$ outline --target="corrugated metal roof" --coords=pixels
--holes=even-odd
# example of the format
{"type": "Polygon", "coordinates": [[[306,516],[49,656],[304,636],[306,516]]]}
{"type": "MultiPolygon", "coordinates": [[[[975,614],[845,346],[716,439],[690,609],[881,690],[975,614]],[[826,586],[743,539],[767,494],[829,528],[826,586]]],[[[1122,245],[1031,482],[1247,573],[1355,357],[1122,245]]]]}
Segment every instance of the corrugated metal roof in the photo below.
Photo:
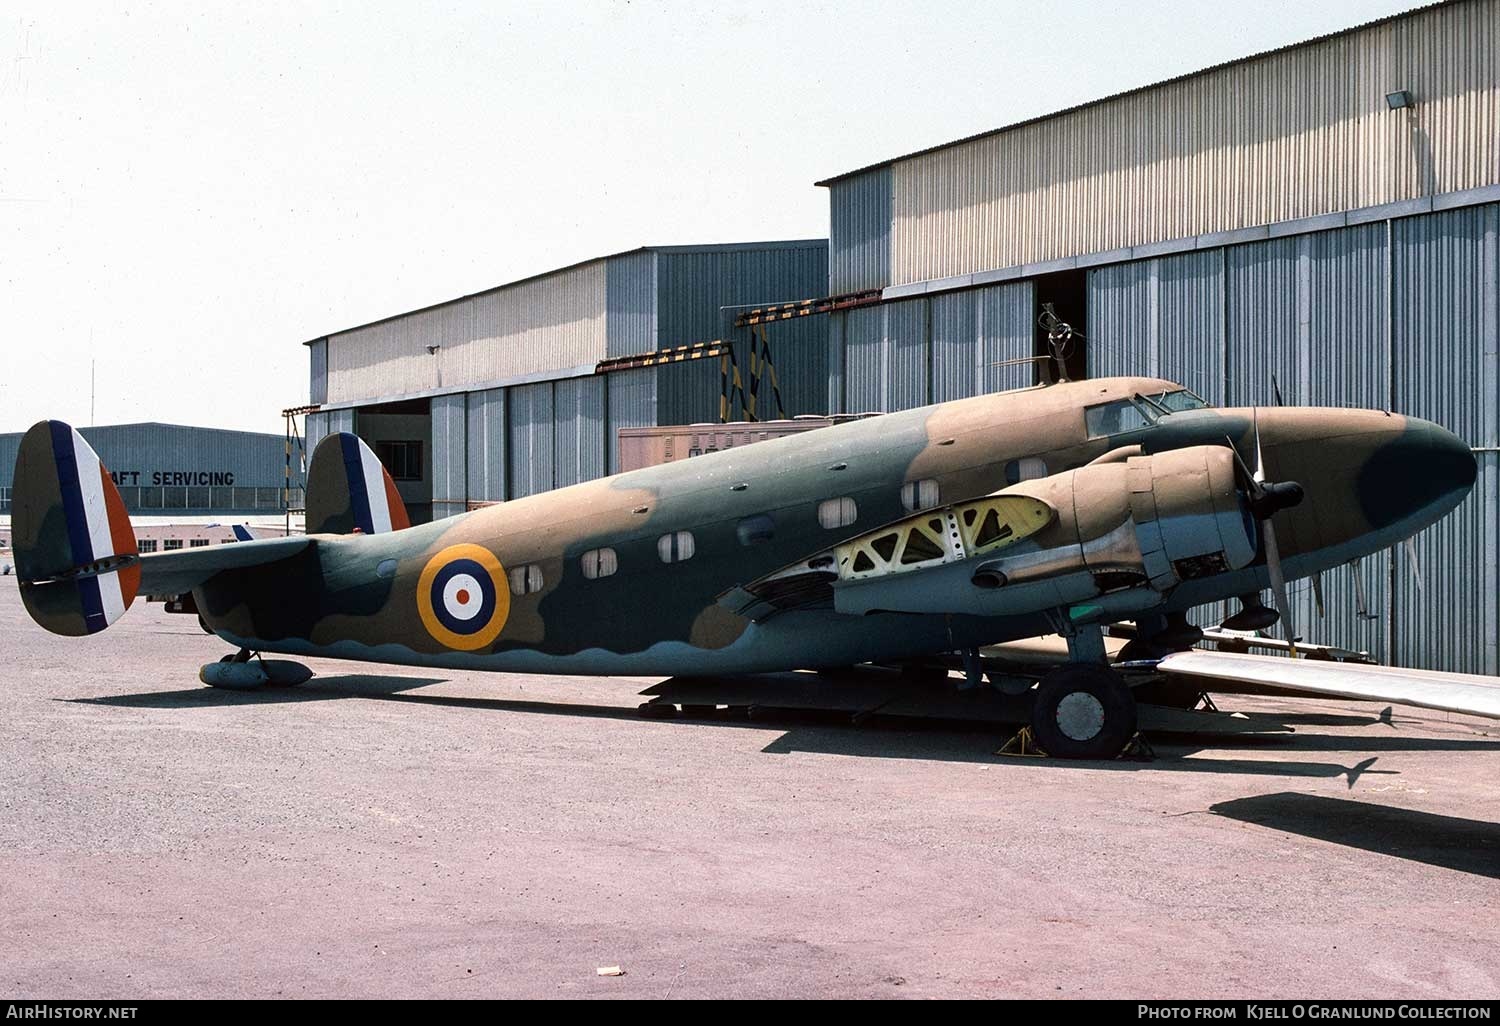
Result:
{"type": "Polygon", "coordinates": [[[757,242],[644,246],[586,259],[497,285],[482,291],[436,302],[426,306],[400,312],[349,327],[334,330],[305,341],[303,345],[310,346],[331,336],[354,331],[448,306],[478,297],[487,296],[506,289],[581,268],[591,263],[648,252],[668,253],[720,252],[785,248],[794,249],[828,245],[828,239],[802,239],[798,240],[772,240],[757,242]]]}
{"type": "Polygon", "coordinates": [[[879,161],[816,181],[815,186],[826,187],[841,181],[904,161],[1059,118],[1084,110],[1278,54],[1316,45],[1437,8],[1457,5],[1467,0],[1437,0],[1408,10],[1312,38],[1263,51],[1127,90],[1063,109],[879,161]]]}

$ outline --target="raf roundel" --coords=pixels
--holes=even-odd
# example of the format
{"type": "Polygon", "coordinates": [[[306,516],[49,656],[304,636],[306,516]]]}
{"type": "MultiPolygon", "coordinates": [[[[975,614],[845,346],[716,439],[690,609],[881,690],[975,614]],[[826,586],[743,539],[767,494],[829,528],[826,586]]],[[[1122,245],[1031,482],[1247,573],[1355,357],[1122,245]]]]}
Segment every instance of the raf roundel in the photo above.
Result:
{"type": "Polygon", "coordinates": [[[465,651],[473,651],[492,643],[499,634],[508,618],[510,599],[504,568],[490,551],[478,545],[462,544],[445,548],[430,559],[419,578],[417,596],[419,614],[429,634],[444,647],[465,651]]]}

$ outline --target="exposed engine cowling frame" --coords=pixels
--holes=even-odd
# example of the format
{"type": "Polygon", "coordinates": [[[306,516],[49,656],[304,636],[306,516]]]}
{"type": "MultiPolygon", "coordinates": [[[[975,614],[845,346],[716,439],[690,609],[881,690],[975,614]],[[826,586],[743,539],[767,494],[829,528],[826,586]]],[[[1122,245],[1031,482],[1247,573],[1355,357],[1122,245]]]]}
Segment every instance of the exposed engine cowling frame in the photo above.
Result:
{"type": "Polygon", "coordinates": [[[1198,446],[1095,465],[1020,483],[982,499],[922,513],[836,547],[838,580],[833,583],[835,609],[850,613],[883,611],[1016,615],[1088,604],[1087,619],[1103,621],[1155,606],[1179,582],[1240,569],[1255,560],[1260,539],[1248,496],[1240,487],[1232,450],[1224,446],[1198,446]],[[971,535],[964,526],[1002,499],[1014,504],[1027,499],[1052,511],[1044,526],[1036,526],[1033,514],[1030,528],[985,548],[968,545],[971,535]],[[942,553],[934,552],[938,524],[947,530],[942,553]],[[928,559],[907,559],[908,547],[915,544],[928,559]],[[870,553],[877,550],[888,557],[871,566],[870,553]]]}

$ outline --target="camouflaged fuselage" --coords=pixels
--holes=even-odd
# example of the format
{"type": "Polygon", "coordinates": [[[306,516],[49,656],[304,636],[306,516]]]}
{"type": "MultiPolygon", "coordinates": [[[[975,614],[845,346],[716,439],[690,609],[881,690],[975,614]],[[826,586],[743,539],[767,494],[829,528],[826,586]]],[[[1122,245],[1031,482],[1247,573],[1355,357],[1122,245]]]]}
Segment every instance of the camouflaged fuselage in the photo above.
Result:
{"type": "MultiPolygon", "coordinates": [[[[904,483],[935,480],[943,504],[984,496],[1035,474],[1040,459],[1048,475],[1077,468],[1121,446],[1140,445],[1145,453],[1230,442],[1249,460],[1259,439],[1267,479],[1299,481],[1307,493],[1304,503],[1276,516],[1287,577],[1306,576],[1387,547],[1429,525],[1463,499],[1475,475],[1469,448],[1436,425],[1379,411],[1280,408],[1185,410],[1112,435],[1088,437],[1084,409],[1103,402],[1178,388],[1156,379],[1114,377],[990,395],[857,421],[618,475],[481,509],[461,516],[385,535],[324,536],[284,562],[221,573],[197,590],[198,607],[213,630],[231,643],[262,651],[461,668],[594,674],[755,672],[902,659],[1044,633],[1049,609],[999,617],[955,613],[846,615],[829,608],[794,609],[755,623],[718,601],[725,593],[846,540],[911,515],[901,502],[904,483]],[[444,595],[484,603],[485,631],[459,636],[441,614],[444,595]],[[820,525],[819,503],[852,498],[858,518],[835,530],[820,525]],[[582,557],[600,548],[612,550],[615,573],[586,577],[582,557]],[[675,550],[663,537],[691,532],[691,558],[664,562],[675,550]],[[482,597],[469,595],[476,576],[485,587],[482,597]],[[508,578],[519,569],[523,578],[513,594],[508,578]]],[[[1242,569],[1186,581],[1161,598],[1160,610],[1180,609],[1266,587],[1264,558],[1242,569]]]]}

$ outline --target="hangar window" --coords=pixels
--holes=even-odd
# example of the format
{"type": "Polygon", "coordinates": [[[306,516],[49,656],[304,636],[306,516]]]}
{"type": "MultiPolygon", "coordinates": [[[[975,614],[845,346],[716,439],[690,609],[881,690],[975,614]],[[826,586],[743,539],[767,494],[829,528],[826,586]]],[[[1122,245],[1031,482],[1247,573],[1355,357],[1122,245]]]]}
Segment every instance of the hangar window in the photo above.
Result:
{"type": "Polygon", "coordinates": [[[381,440],[374,443],[375,455],[390,473],[394,481],[421,481],[423,476],[422,440],[381,440]]]}
{"type": "Polygon", "coordinates": [[[904,509],[909,513],[939,505],[940,493],[938,482],[933,479],[923,479],[904,483],[901,492],[901,501],[904,509]]]}
{"type": "Polygon", "coordinates": [[[662,535],[658,540],[658,553],[662,562],[667,563],[679,562],[691,559],[695,552],[695,540],[693,534],[688,531],[678,531],[662,535]]]}
{"type": "Polygon", "coordinates": [[[852,497],[841,497],[822,501],[817,508],[818,521],[823,528],[832,530],[852,525],[857,518],[857,504],[852,497]]]}
{"type": "Polygon", "coordinates": [[[1147,426],[1149,422],[1141,407],[1128,398],[1085,408],[1085,419],[1088,437],[1104,437],[1138,429],[1147,426]]]}
{"type": "Polygon", "coordinates": [[[610,576],[616,573],[618,568],[618,560],[616,550],[607,547],[586,551],[581,558],[581,567],[584,578],[592,580],[610,576]]]}
{"type": "Polygon", "coordinates": [[[144,539],[138,541],[138,552],[142,554],[156,553],[157,549],[157,542],[153,539],[144,539]]]}
{"type": "Polygon", "coordinates": [[[736,533],[740,544],[744,546],[750,546],[769,541],[774,537],[775,523],[769,515],[760,514],[742,519],[737,526],[736,533]]]}
{"type": "Polygon", "coordinates": [[[181,539],[165,539],[163,543],[163,551],[170,551],[179,550],[183,548],[181,539]]]}
{"type": "Polygon", "coordinates": [[[508,574],[510,589],[515,596],[522,596],[538,592],[542,589],[544,583],[541,568],[534,564],[530,564],[511,569],[508,574]]]}
{"type": "Polygon", "coordinates": [[[191,539],[188,545],[192,548],[206,547],[210,546],[210,539],[191,539]]]}

